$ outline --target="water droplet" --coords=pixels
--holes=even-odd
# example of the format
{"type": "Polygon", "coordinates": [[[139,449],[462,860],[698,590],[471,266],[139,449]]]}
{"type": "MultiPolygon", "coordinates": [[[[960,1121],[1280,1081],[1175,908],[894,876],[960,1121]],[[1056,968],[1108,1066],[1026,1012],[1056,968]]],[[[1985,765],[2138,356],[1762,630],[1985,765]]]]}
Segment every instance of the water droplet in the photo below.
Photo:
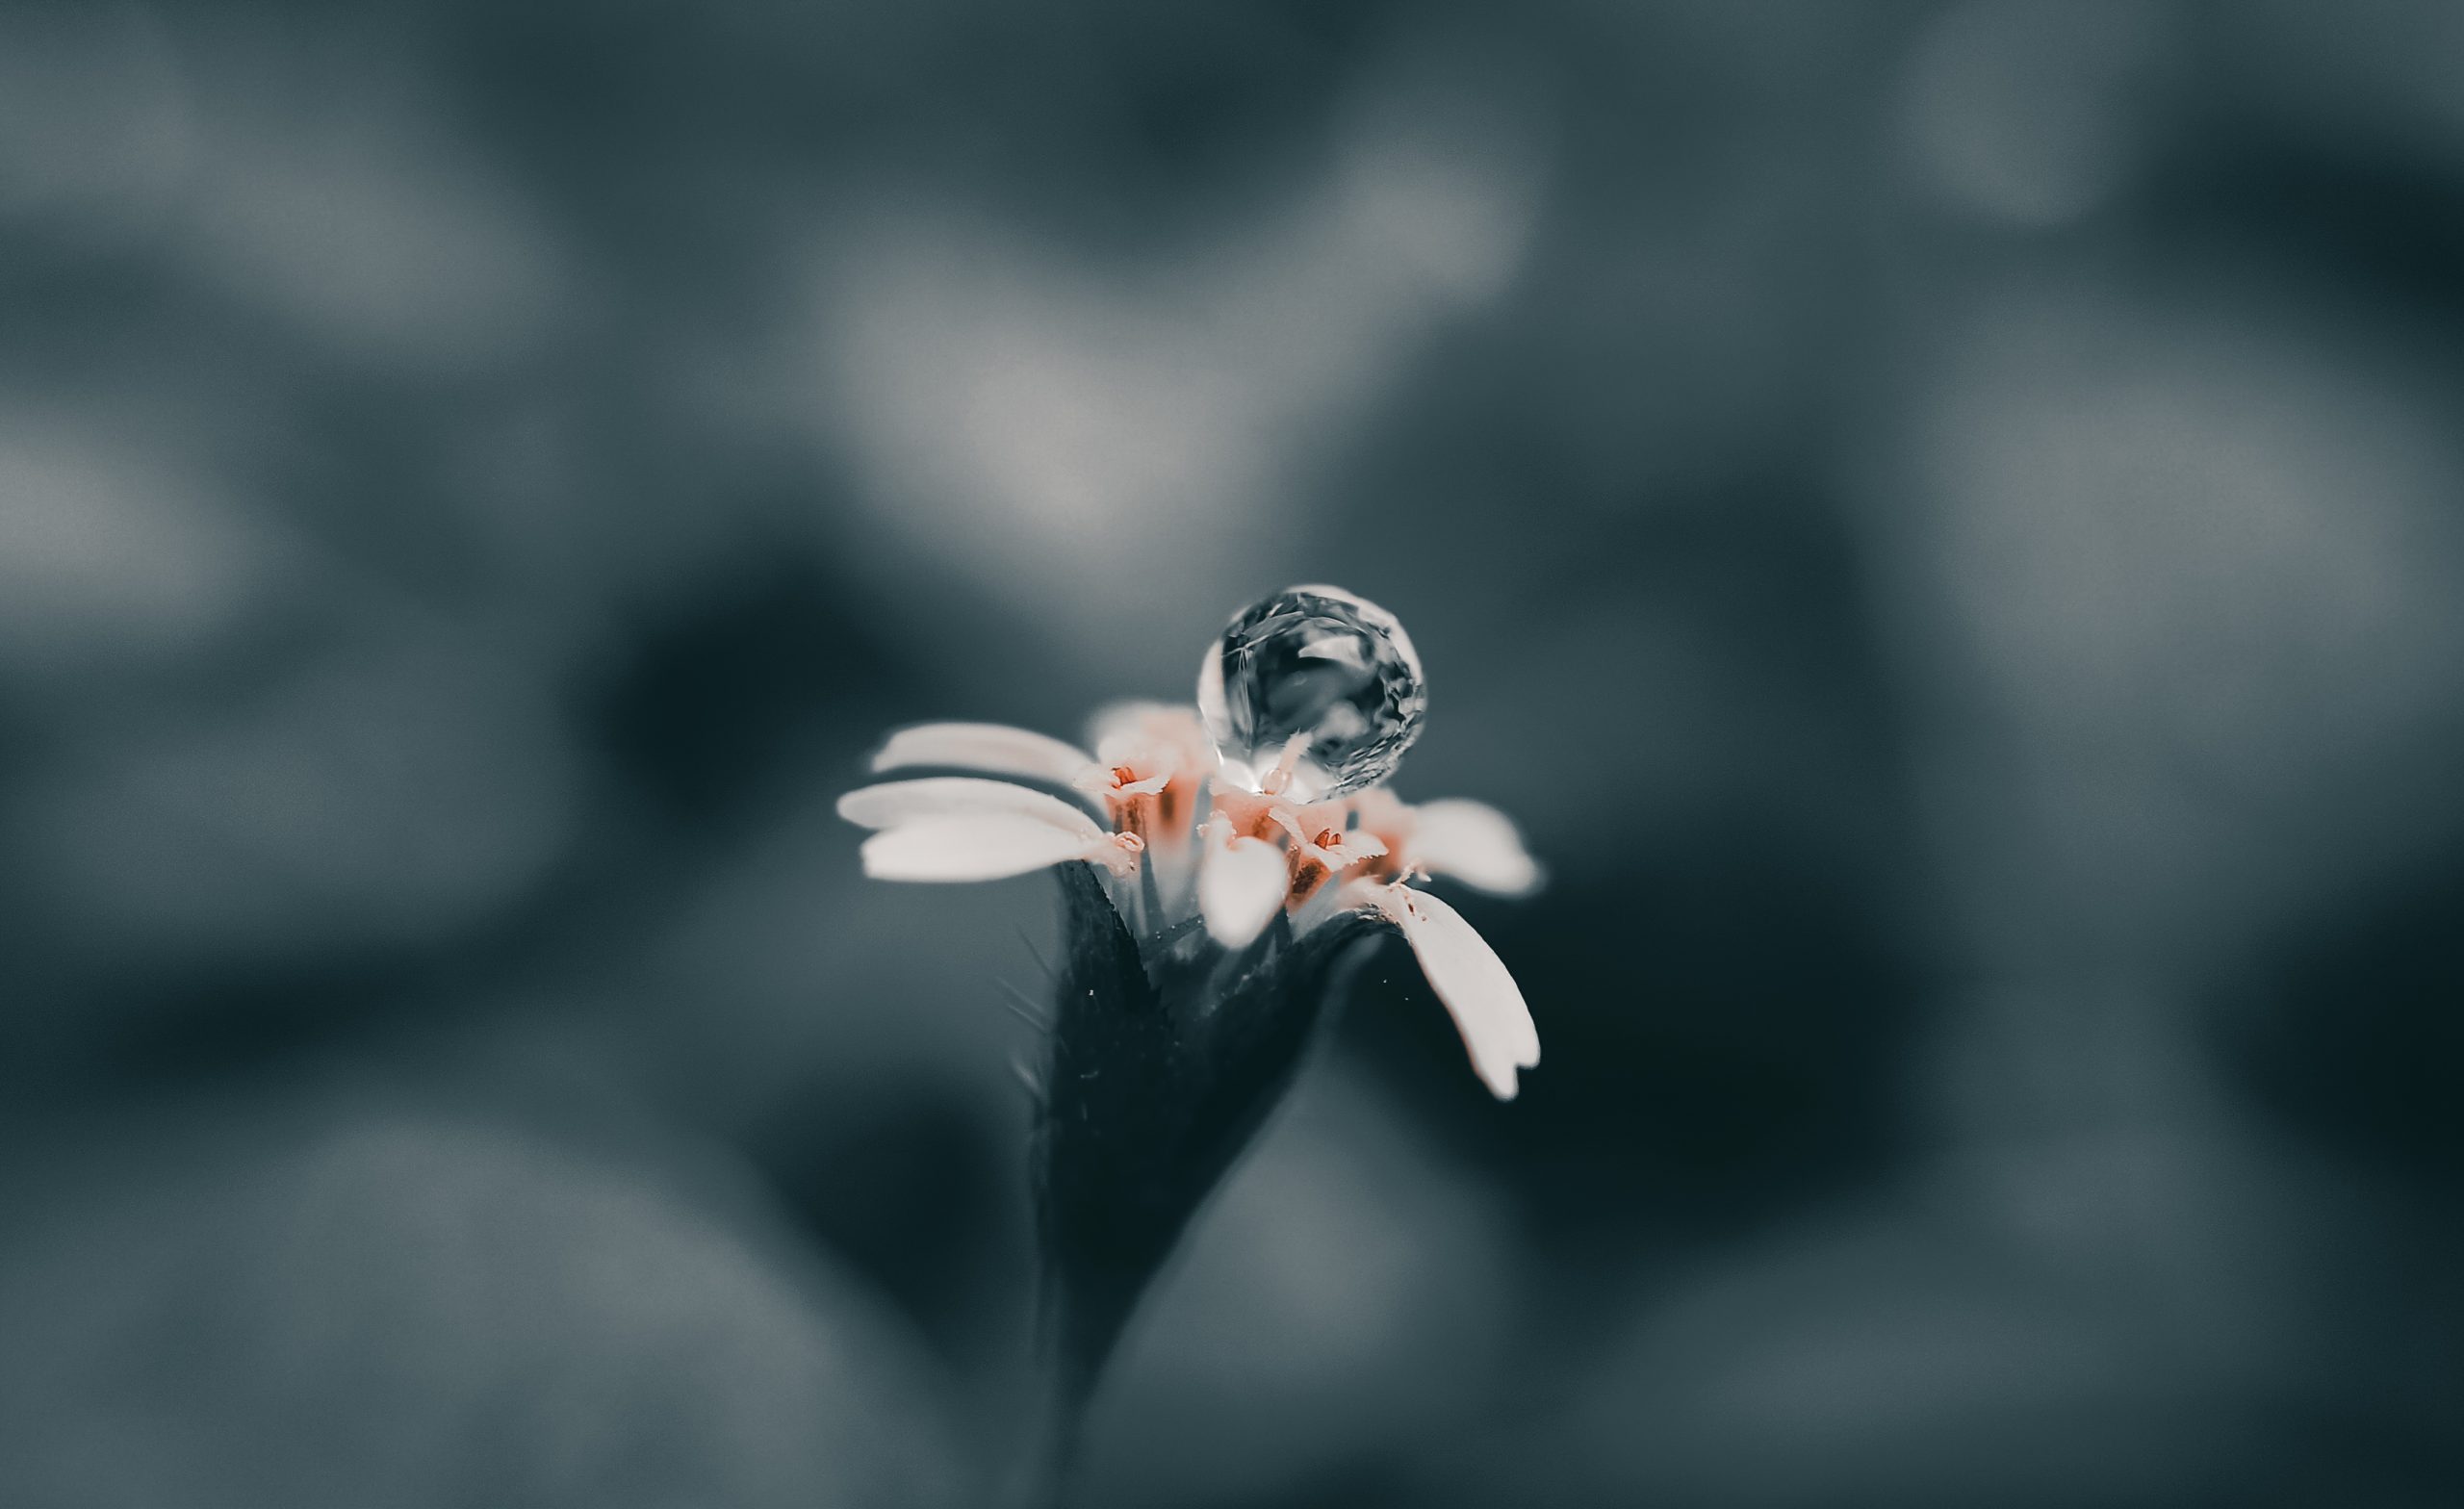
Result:
{"type": "Polygon", "coordinates": [[[1315,801],[1368,788],[1389,776],[1420,731],[1427,700],[1420,662],[1407,634],[1392,613],[1337,587],[1295,586],[1261,600],[1236,615],[1201,666],[1198,706],[1220,758],[1222,780],[1253,792],[1274,788],[1299,802],[1315,801]]]}

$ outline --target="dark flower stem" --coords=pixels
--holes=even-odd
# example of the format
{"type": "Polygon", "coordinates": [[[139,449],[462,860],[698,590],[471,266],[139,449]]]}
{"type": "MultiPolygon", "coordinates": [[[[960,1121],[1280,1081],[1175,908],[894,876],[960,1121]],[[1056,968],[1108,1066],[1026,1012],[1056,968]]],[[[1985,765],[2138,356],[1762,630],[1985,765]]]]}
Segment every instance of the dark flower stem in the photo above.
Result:
{"type": "Polygon", "coordinates": [[[1060,870],[1065,955],[1055,978],[1049,1058],[1038,1105],[1032,1163],[1041,1261],[1039,1333],[1050,1366],[1050,1392],[1034,1503],[1052,1509],[1064,1503],[1087,1408],[1137,1304],[1194,1216],[1280,1102],[1363,943],[1380,926],[1360,914],[1344,914],[1296,938],[1281,915],[1250,948],[1229,955],[1199,931],[1136,937],[1090,867],[1074,863],[1060,870]]]}

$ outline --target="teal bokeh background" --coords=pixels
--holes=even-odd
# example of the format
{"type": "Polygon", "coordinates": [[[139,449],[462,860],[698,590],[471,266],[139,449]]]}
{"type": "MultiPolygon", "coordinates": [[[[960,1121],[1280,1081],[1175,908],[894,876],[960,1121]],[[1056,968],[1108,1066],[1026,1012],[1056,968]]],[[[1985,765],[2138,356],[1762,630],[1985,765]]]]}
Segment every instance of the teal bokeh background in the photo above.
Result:
{"type": "Polygon", "coordinates": [[[1396,784],[1513,811],[1554,879],[1533,903],[1462,903],[1523,980],[1547,1049],[1517,1104],[1491,1105],[1397,949],[1160,1292],[1093,1429],[1091,1504],[2433,1504],[2455,1479],[2458,891],[2464,887],[2464,146],[2454,7],[2119,4],[876,5],[13,5],[0,18],[0,1501],[34,1504],[973,1502],[1026,1422],[1023,1038],[996,982],[1032,982],[1049,887],[867,887],[830,805],[884,729],[927,716],[1014,721],[1063,734],[1116,696],[1180,696],[1229,611],[1290,581],[1338,581],[1397,611],[1428,667],[1429,723],[1396,784]]]}

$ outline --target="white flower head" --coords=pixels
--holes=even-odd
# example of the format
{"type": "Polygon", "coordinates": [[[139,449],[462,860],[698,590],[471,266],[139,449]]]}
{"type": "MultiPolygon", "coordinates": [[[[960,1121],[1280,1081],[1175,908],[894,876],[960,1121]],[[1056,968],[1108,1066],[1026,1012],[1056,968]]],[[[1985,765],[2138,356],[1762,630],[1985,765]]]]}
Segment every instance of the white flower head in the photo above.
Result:
{"type": "Polygon", "coordinates": [[[1538,1063],[1538,1036],[1525,999],[1502,961],[1460,913],[1423,886],[1450,880],[1498,896],[1523,896],[1541,884],[1541,872],[1505,815],[1476,801],[1443,801],[1411,806],[1380,787],[1310,804],[1286,800],[1270,771],[1261,793],[1225,780],[1195,707],[1133,702],[1106,709],[1093,720],[1088,749],[1029,730],[989,724],[936,723],[895,732],[871,762],[876,773],[935,768],[977,773],[892,780],[847,793],[837,809],[849,821],[874,831],[861,847],[868,876],[913,882],[996,880],[1078,861],[1095,865],[1123,922],[1160,952],[1241,951],[1259,946],[1281,916],[1296,938],[1347,914],[1366,914],[1392,927],[1406,942],[1463,1038],[1476,1075],[1502,1100],[1517,1094],[1519,1071],[1538,1063]]]}

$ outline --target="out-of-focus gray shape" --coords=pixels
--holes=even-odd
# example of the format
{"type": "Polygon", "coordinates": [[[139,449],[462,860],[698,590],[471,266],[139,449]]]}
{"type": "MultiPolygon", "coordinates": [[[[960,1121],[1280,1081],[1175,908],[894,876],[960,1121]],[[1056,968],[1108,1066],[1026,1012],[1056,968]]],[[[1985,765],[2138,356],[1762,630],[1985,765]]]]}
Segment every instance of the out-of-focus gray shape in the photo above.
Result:
{"type": "Polygon", "coordinates": [[[2450,504],[2464,481],[2464,461],[2423,379],[2434,356],[2388,326],[2293,304],[2253,269],[2207,270],[2197,297],[2153,303],[2126,290],[2009,288],[1979,302],[1917,406],[1913,487],[1877,521],[1907,532],[1883,572],[1907,673],[1937,735],[1926,755],[1958,891],[1978,904],[1969,923],[1998,936],[2073,927],[2165,953],[2246,934],[2455,831],[2464,810],[2443,762],[2428,759],[2464,702],[2464,629],[2451,585],[2464,567],[2464,529],[2450,504]]]}
{"type": "Polygon", "coordinates": [[[174,46],[156,11],[127,3],[38,2],[13,5],[0,17],[0,235],[27,236],[90,250],[115,247],[160,232],[180,199],[193,154],[194,123],[174,46]]]}
{"type": "Polygon", "coordinates": [[[1497,1368],[1517,1318],[1502,1206],[1472,1177],[1448,1166],[1359,1080],[1322,1062],[1304,1078],[1288,1110],[1193,1228],[1192,1239],[1131,1335],[1097,1401],[1085,1448],[1089,1501],[1124,1507],[1286,1502],[1348,1466],[1422,1453],[1465,1422],[1477,1422],[1498,1386],[1497,1368]]]}
{"type": "Polygon", "coordinates": [[[1564,1488],[1534,1501],[1711,1503],[1740,1506],[2162,1505],[2213,1500],[2297,1503],[2328,1481],[2375,1490],[2382,1479],[2353,1479],[2331,1420],[2370,1343],[2331,1332],[2350,1309],[2334,1288],[2374,1270],[2353,1261],[2370,1212],[2320,1176],[2209,1133],[2143,1126],[2006,1141],[1947,1162],[1874,1214],[1773,1240],[1758,1256],[1731,1259],[1644,1308],[1601,1371],[1577,1387],[1565,1435],[1502,1442],[1479,1457],[1498,1481],[1512,1481],[1502,1461],[1552,1462],[1564,1488]],[[2296,1420],[2324,1425],[2315,1438],[2286,1427],[2296,1420]]]}
{"type": "Polygon", "coordinates": [[[124,666],[174,664],[227,633],[273,586],[287,553],[276,531],[230,500],[228,488],[190,456],[131,425],[54,404],[22,402],[0,407],[0,672],[60,678],[107,673],[124,666]]]}
{"type": "Polygon", "coordinates": [[[90,964],[104,974],[187,962],[257,961],[294,948],[381,945],[427,939],[484,920],[535,882],[572,835],[577,760],[540,685],[521,669],[492,661],[480,650],[409,637],[354,645],[208,711],[96,721],[6,796],[12,867],[38,873],[55,926],[99,951],[90,964]]]}
{"type": "Polygon", "coordinates": [[[1154,637],[1194,599],[1233,607],[1273,581],[1322,575],[1299,475],[1447,319],[1496,296],[1518,268],[1537,204],[1536,124],[1458,61],[1434,82],[1384,80],[1343,114],[1319,155],[1280,175],[1292,185],[1268,204],[1226,203],[1212,236],[1140,263],[1108,266],[1013,226],[907,192],[871,207],[836,236],[820,281],[825,390],[812,422],[857,464],[860,500],[904,547],[962,574],[1132,686],[1192,676],[1196,648],[1154,637]]]}
{"type": "Polygon", "coordinates": [[[92,1193],[62,1208],[14,1209],[0,1275],[0,1500],[26,1505],[181,1503],[201,1509],[381,1508],[470,1503],[611,1508],[686,1504],[886,1507],[952,1502],[956,1460],[914,1346],[868,1294],[712,1190],[467,1116],[372,1105],[335,1113],[291,1112],[200,1156],[171,1125],[96,1158],[92,1193]]]}
{"type": "Polygon", "coordinates": [[[1026,1116],[1008,1062],[1030,1038],[1007,1006],[1003,981],[1023,989],[1040,988],[1040,940],[1048,934],[1054,903],[1047,876],[988,885],[937,887],[929,896],[865,880],[856,862],[857,838],[832,809],[837,790],[826,787],[777,814],[765,831],[684,897],[635,952],[620,947],[607,985],[623,995],[604,1020],[646,1082],[685,1097],[717,1096],[709,1113],[741,1115],[785,1094],[806,1095],[839,1082],[877,1093],[909,1075],[962,1084],[1016,1112],[1022,1141],[1026,1116]]]}
{"type": "Polygon", "coordinates": [[[287,25],[244,19],[188,33],[197,126],[191,183],[174,247],[183,269],[205,286],[285,322],[313,347],[347,366],[449,374],[491,368],[529,349],[566,309],[577,272],[547,216],[475,144],[454,136],[441,83],[377,29],[301,16],[287,25]]]}
{"type": "Polygon", "coordinates": [[[2228,13],[2207,13],[2220,83],[2238,107],[2260,117],[2288,122],[2304,136],[2380,161],[2425,157],[2453,171],[2464,165],[2464,92],[2456,90],[2454,61],[2464,50],[2464,11],[2444,0],[2359,0],[2328,9],[2294,0],[2262,0],[2228,13]]]}
{"type": "Polygon", "coordinates": [[[2033,229],[2058,225],[2090,210],[2119,188],[2134,166],[2145,74],[2165,28],[2162,8],[2119,3],[2058,4],[2048,0],[1975,0],[1941,11],[1922,30],[1911,56],[1902,109],[1910,152],[1937,191],[1973,214],[2033,229]]]}

